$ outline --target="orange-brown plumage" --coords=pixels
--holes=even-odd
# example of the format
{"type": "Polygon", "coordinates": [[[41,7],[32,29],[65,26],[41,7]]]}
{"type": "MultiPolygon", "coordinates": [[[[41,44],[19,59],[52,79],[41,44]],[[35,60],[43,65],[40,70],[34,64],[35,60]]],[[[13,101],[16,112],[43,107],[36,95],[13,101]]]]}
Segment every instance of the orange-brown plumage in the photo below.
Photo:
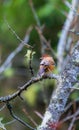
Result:
{"type": "Polygon", "coordinates": [[[45,54],[40,58],[41,60],[40,64],[39,73],[37,74],[41,75],[47,73],[47,74],[52,72],[53,71],[55,67],[55,63],[53,59],[50,55],[46,54],[45,54]]]}

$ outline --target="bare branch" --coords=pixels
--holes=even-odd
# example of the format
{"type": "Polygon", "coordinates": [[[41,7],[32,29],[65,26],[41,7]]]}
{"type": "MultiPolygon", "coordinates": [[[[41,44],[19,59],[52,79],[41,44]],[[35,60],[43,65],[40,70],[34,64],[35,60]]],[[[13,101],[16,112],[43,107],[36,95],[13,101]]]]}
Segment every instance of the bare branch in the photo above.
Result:
{"type": "MultiPolygon", "coordinates": [[[[59,122],[59,124],[63,124],[65,122],[72,119],[73,120],[74,119],[75,122],[77,120],[77,117],[79,115],[79,109],[75,113],[69,116],[68,116],[59,122]],[[75,118],[75,119],[74,118],[75,118]]],[[[72,124],[72,120],[69,129],[71,130],[71,124],[72,124]]],[[[74,122],[73,122],[74,123],[74,122]]]]}
{"type": "Polygon", "coordinates": [[[6,104],[11,116],[22,124],[27,127],[31,129],[32,130],[36,130],[36,129],[32,127],[28,124],[15,115],[12,109],[12,107],[8,101],[7,104],[6,104]]]}
{"type": "Polygon", "coordinates": [[[34,113],[39,117],[42,119],[43,119],[43,117],[39,112],[35,110],[34,113]]]}
{"type": "Polygon", "coordinates": [[[33,2],[34,1],[30,0],[29,1],[33,14],[33,15],[35,19],[38,27],[39,26],[41,29],[41,24],[36,12],[35,8],[34,7],[33,2]]]}
{"type": "Polygon", "coordinates": [[[79,98],[76,99],[68,104],[65,108],[64,111],[65,113],[69,108],[70,110],[70,108],[73,104],[75,102],[79,102],[79,98]]]}
{"type": "Polygon", "coordinates": [[[37,127],[38,125],[34,120],[28,113],[24,108],[23,111],[33,124],[37,127]]]}
{"type": "MultiPolygon", "coordinates": [[[[33,4],[33,1],[32,0],[29,0],[30,6],[33,13],[33,15],[36,21],[37,26],[35,27],[38,32],[39,35],[39,31],[42,33],[42,31],[43,30],[41,26],[41,24],[33,4]],[[39,31],[38,30],[39,29],[39,31]]],[[[41,37],[40,37],[41,47],[42,48],[41,51],[43,55],[44,52],[43,51],[44,51],[44,48],[46,45],[45,46],[42,40],[41,37]]],[[[39,36],[40,36],[40,35],[39,36]]]]}
{"type": "Polygon", "coordinates": [[[0,70],[0,74],[4,72],[4,70],[8,68],[11,64],[13,59],[23,48],[26,44],[23,43],[28,43],[30,35],[30,33],[32,29],[31,27],[30,27],[27,32],[24,39],[14,51],[10,53],[10,54],[2,65],[1,64],[0,70]]]}
{"type": "MultiPolygon", "coordinates": [[[[21,39],[12,28],[9,24],[7,20],[5,18],[5,21],[9,29],[10,31],[11,29],[11,33],[12,32],[15,37],[16,35],[16,37],[19,41],[27,46],[27,48],[32,48],[28,43],[27,45],[27,41],[23,40],[25,41],[21,40],[21,39]]],[[[30,27],[29,30],[31,29],[30,27]]]]}
{"type": "MultiPolygon", "coordinates": [[[[64,25],[63,29],[62,30],[60,39],[59,39],[57,52],[58,54],[57,53],[58,59],[58,68],[60,72],[62,69],[64,58],[64,54],[67,40],[69,31],[70,28],[74,18],[76,14],[73,13],[75,12],[71,9],[68,15],[68,17],[65,22],[64,25]]],[[[78,3],[78,0],[72,0],[72,5],[71,5],[73,9],[75,9],[78,3]]]]}
{"type": "Polygon", "coordinates": [[[21,87],[18,89],[20,90],[18,90],[14,93],[11,95],[6,96],[4,97],[0,97],[0,104],[2,102],[6,102],[11,100],[17,97],[18,96],[25,90],[30,86],[35,83],[37,83],[37,82],[42,80],[45,79],[49,78],[50,79],[58,79],[58,76],[54,75],[56,74],[53,74],[49,75],[41,75],[43,76],[39,77],[38,76],[33,78],[30,80],[25,84],[21,87]]]}
{"type": "Polygon", "coordinates": [[[75,14],[79,16],[79,14],[76,9],[72,7],[72,6],[68,1],[64,1],[68,8],[72,10],[74,13],[75,14]]]}
{"type": "Polygon", "coordinates": [[[74,123],[76,120],[76,118],[79,114],[79,108],[75,113],[72,120],[68,129],[68,130],[72,130],[74,123]]]}
{"type": "Polygon", "coordinates": [[[10,121],[4,124],[6,125],[4,126],[9,125],[13,123],[17,121],[15,119],[10,121]]]}
{"type": "Polygon", "coordinates": [[[36,26],[35,28],[37,31],[39,35],[41,44],[41,54],[45,54],[47,50],[48,51],[51,51],[52,55],[57,59],[57,56],[55,52],[51,46],[50,41],[46,41],[48,40],[44,37],[42,30],[38,27],[36,26]]]}
{"type": "Polygon", "coordinates": [[[2,111],[6,106],[7,105],[2,105],[4,106],[0,108],[0,111],[2,111]]]}
{"type": "Polygon", "coordinates": [[[44,54],[47,48],[48,49],[49,49],[56,58],[57,58],[56,54],[52,48],[51,47],[50,42],[46,40],[42,33],[43,30],[39,19],[37,15],[36,11],[34,7],[33,2],[34,1],[30,0],[29,1],[33,14],[34,18],[35,18],[37,25],[36,27],[35,27],[38,33],[40,38],[41,46],[42,50],[41,48],[41,53],[44,54]]]}

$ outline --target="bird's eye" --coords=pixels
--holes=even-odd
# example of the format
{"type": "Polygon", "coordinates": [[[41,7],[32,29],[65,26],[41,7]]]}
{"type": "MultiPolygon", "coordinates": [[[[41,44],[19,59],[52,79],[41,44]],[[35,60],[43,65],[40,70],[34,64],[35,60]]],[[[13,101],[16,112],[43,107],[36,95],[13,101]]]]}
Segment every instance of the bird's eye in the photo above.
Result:
{"type": "Polygon", "coordinates": [[[42,57],[39,59],[42,60],[42,57]]]}
{"type": "Polygon", "coordinates": [[[39,64],[43,66],[44,64],[45,63],[41,63],[39,64]]]}

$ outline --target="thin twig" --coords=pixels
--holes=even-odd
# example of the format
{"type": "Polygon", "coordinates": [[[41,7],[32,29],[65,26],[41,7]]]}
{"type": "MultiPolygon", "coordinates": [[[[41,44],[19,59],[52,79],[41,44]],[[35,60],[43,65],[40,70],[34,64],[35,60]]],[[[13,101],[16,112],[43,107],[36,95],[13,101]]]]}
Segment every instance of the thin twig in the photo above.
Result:
{"type": "Polygon", "coordinates": [[[34,113],[39,117],[42,119],[43,119],[43,117],[41,113],[35,110],[34,113]]]}
{"type": "Polygon", "coordinates": [[[70,29],[69,32],[70,32],[78,36],[79,36],[79,32],[73,31],[75,30],[70,29]]]}
{"type": "Polygon", "coordinates": [[[64,2],[68,8],[72,10],[74,13],[75,14],[78,16],[79,16],[79,14],[76,9],[72,7],[72,6],[68,1],[64,1],[64,2]]]}
{"type": "Polygon", "coordinates": [[[34,75],[34,73],[32,65],[32,56],[33,52],[32,49],[30,55],[29,68],[32,75],[33,77],[34,75]]]}
{"type": "Polygon", "coordinates": [[[76,120],[76,118],[79,114],[79,108],[75,113],[72,120],[68,129],[68,130],[72,130],[74,123],[76,120]]]}
{"type": "Polygon", "coordinates": [[[36,29],[38,33],[40,38],[41,44],[42,49],[41,50],[42,54],[44,54],[46,50],[50,50],[53,56],[57,59],[57,56],[55,52],[51,46],[50,41],[47,41],[47,40],[44,36],[41,29],[37,26],[35,26],[35,30],[36,29]]]}
{"type": "Polygon", "coordinates": [[[6,123],[5,122],[5,126],[8,125],[12,124],[13,123],[17,121],[15,119],[13,120],[6,123]]]}
{"type": "Polygon", "coordinates": [[[38,33],[40,37],[41,47],[42,47],[41,52],[43,55],[45,53],[45,49],[50,49],[50,50],[55,57],[56,58],[57,58],[56,54],[52,48],[51,47],[50,42],[46,40],[42,33],[43,29],[40,22],[40,19],[39,19],[33,4],[33,1],[31,0],[29,0],[30,5],[33,13],[33,15],[36,21],[37,25],[37,27],[35,27],[38,32],[38,33]]]}
{"type": "MultiPolygon", "coordinates": [[[[79,108],[75,113],[69,116],[68,116],[60,121],[59,124],[63,124],[65,122],[69,120],[71,120],[71,119],[74,121],[78,120],[77,116],[79,115],[79,108]],[[75,119],[76,120],[74,120],[72,119],[75,119]]],[[[70,126],[71,126],[71,125],[70,124],[70,126]]],[[[71,129],[70,128],[70,130],[71,130],[71,129]]],[[[72,121],[71,121],[71,122],[72,122],[72,121]]]]}
{"type": "Polygon", "coordinates": [[[64,110],[65,113],[68,109],[70,109],[70,108],[73,104],[75,102],[79,102],[79,98],[76,99],[68,104],[64,110]]]}
{"type": "Polygon", "coordinates": [[[12,107],[8,101],[7,104],[6,104],[11,116],[18,121],[25,126],[26,126],[32,130],[36,130],[36,129],[32,127],[28,124],[22,120],[17,116],[15,115],[12,109],[12,107]]]}
{"type": "MultiPolygon", "coordinates": [[[[40,21],[38,17],[35,9],[33,4],[33,1],[32,0],[29,0],[29,2],[33,13],[33,15],[36,21],[37,26],[39,29],[41,33],[44,30],[42,29],[40,21]]],[[[47,45],[45,45],[46,43],[44,43],[43,39],[40,37],[40,42],[41,42],[41,52],[42,54],[45,53],[45,49],[47,45]]],[[[35,27],[35,28],[37,28],[35,27]]],[[[38,31],[38,30],[37,30],[38,31]]],[[[39,34],[39,33],[38,34],[39,34]]],[[[40,35],[39,35],[40,36],[40,35]]]]}
{"type": "Polygon", "coordinates": [[[41,24],[36,12],[35,8],[34,7],[33,2],[34,1],[30,0],[29,1],[33,14],[34,17],[38,26],[41,28],[41,24]]]}
{"type": "Polygon", "coordinates": [[[26,45],[28,48],[33,48],[28,44],[26,44],[28,43],[22,40],[21,39],[12,28],[9,24],[7,20],[5,18],[5,21],[9,29],[13,34],[15,37],[16,35],[16,37],[21,43],[26,45]]]}
{"type": "Polygon", "coordinates": [[[7,106],[5,105],[1,107],[0,110],[1,111],[7,106]]]}
{"type": "Polygon", "coordinates": [[[59,122],[61,124],[62,124],[67,121],[72,119],[74,115],[75,114],[68,116],[59,122]]]}
{"type": "Polygon", "coordinates": [[[23,111],[33,124],[37,127],[38,125],[34,120],[28,113],[24,108],[23,111]]]}
{"type": "Polygon", "coordinates": [[[36,12],[35,7],[34,9],[33,1],[31,0],[29,0],[30,5],[33,13],[33,15],[36,21],[37,25],[37,27],[35,27],[38,32],[39,36],[40,36],[40,40],[42,49],[41,48],[42,51],[41,52],[42,54],[45,53],[45,49],[48,49],[48,47],[55,56],[56,56],[54,52],[55,51],[49,48],[51,48],[50,44],[45,38],[42,33],[43,29],[41,26],[41,24],[36,12]]]}

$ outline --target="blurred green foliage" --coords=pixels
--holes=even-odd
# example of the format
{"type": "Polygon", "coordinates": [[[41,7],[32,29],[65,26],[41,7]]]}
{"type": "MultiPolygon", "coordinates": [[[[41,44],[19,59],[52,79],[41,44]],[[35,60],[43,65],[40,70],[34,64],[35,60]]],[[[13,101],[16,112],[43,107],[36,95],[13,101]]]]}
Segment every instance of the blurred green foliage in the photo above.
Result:
{"type": "MultiPolygon", "coordinates": [[[[36,25],[36,22],[33,15],[29,2],[29,0],[0,0],[0,19],[1,17],[0,24],[0,42],[3,47],[4,52],[6,47],[6,51],[10,52],[14,48],[18,45],[19,41],[17,39],[9,30],[5,21],[6,18],[12,28],[14,29],[19,36],[23,39],[24,36],[26,31],[30,25],[36,25]],[[4,37],[5,35],[5,39],[4,37]],[[10,51],[9,49],[10,47],[10,51]]],[[[41,22],[41,26],[43,24],[45,24],[45,33],[44,33],[46,37],[52,40],[53,47],[54,46],[56,46],[57,40],[55,39],[58,39],[57,34],[60,30],[65,18],[62,14],[61,12],[64,10],[65,12],[67,9],[67,8],[61,0],[61,4],[60,5],[60,0],[37,0],[39,1],[35,0],[33,1],[34,5],[34,6],[41,22]]],[[[32,42],[36,43],[35,40],[34,36],[32,40],[32,42]]],[[[33,36],[35,35],[33,34],[32,34],[33,36]]]]}
{"type": "MultiPolygon", "coordinates": [[[[22,39],[23,39],[26,33],[26,32],[30,26],[36,26],[36,21],[29,3],[29,0],[0,0],[0,59],[0,64],[4,63],[3,62],[12,51],[17,47],[20,42],[17,39],[12,33],[9,29],[5,21],[5,19],[7,20],[9,24],[18,35],[22,39]]],[[[66,17],[64,14],[68,12],[69,9],[66,6],[63,1],[64,0],[33,0],[34,7],[40,21],[41,25],[45,25],[43,32],[43,34],[47,40],[51,40],[51,44],[52,48],[56,51],[59,35],[63,26],[64,20],[65,22],[66,17]]],[[[29,57],[29,51],[25,46],[24,48],[14,59],[12,63],[12,68],[8,68],[4,73],[4,79],[2,76],[2,79],[0,83],[1,88],[0,93],[2,95],[6,95],[11,92],[11,93],[17,90],[19,85],[19,87],[20,87],[29,80],[32,76],[29,70],[28,64],[24,61],[25,57],[24,58],[25,54],[29,57]]],[[[25,102],[24,103],[20,101],[18,105],[18,101],[17,99],[15,105],[14,103],[16,113],[23,114],[18,110],[20,109],[21,111],[23,106],[24,107],[29,111],[31,106],[33,110],[38,109],[42,114],[46,106],[44,98],[47,94],[47,100],[49,101],[51,94],[51,93],[54,88],[55,84],[52,79],[52,81],[47,80],[46,82],[45,80],[43,84],[39,83],[32,86],[26,91],[22,94],[23,97],[25,102]]],[[[33,46],[34,48],[33,50],[35,53],[32,60],[32,64],[34,71],[34,75],[37,75],[39,67],[39,62],[40,62],[39,58],[41,57],[41,45],[39,36],[37,31],[36,31],[34,27],[31,33],[29,44],[33,46]]],[[[32,115],[36,118],[33,113],[33,111],[31,111],[31,117],[32,115]]],[[[55,69],[54,73],[57,73],[57,69],[55,69]]],[[[37,118],[37,122],[39,123],[38,120],[37,118]]],[[[15,128],[14,126],[13,124],[13,128],[15,128]]],[[[10,129],[12,130],[12,126],[10,129]]],[[[5,113],[7,113],[6,110],[5,113]]],[[[74,96],[75,97],[78,95],[74,96]]],[[[26,120],[26,115],[25,118],[26,120]]]]}
{"type": "Polygon", "coordinates": [[[40,88],[41,90],[39,83],[38,85],[36,84],[37,85],[32,85],[28,90],[23,93],[24,100],[25,98],[31,106],[34,106],[35,105],[38,92],[39,90],[40,92],[40,88]]]}
{"type": "Polygon", "coordinates": [[[14,69],[10,68],[6,69],[4,72],[4,76],[8,77],[8,78],[12,76],[13,76],[14,72],[14,69]]]}

